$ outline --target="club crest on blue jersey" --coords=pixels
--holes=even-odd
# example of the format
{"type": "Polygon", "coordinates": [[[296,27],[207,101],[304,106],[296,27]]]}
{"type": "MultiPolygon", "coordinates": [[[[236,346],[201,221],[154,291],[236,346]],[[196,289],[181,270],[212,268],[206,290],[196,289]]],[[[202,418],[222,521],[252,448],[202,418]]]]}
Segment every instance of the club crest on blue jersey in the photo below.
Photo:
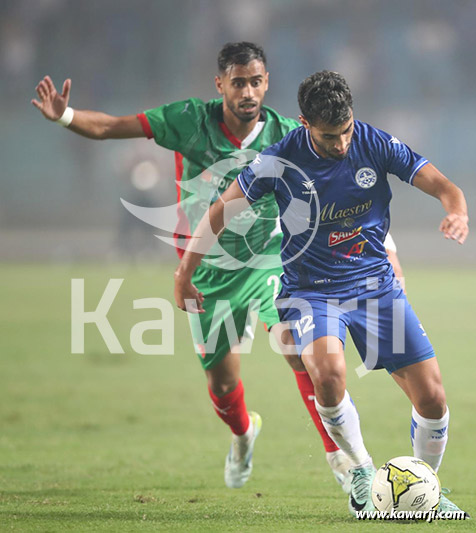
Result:
{"type": "Polygon", "coordinates": [[[357,184],[361,187],[366,189],[374,186],[377,180],[377,174],[372,168],[368,167],[363,167],[358,170],[355,175],[355,180],[357,184]]]}

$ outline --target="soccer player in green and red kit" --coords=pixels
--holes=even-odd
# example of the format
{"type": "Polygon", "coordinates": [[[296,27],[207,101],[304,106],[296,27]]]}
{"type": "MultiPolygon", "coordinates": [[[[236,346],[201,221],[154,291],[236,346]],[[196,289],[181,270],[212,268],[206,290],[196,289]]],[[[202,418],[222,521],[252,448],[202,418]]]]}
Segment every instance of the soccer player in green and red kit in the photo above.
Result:
{"type": "MultiPolygon", "coordinates": [[[[36,88],[40,100],[31,100],[48,120],[55,121],[76,133],[92,139],[122,139],[142,137],[153,138],[156,143],[175,152],[178,188],[179,218],[175,237],[180,255],[206,209],[233,181],[243,166],[238,165],[225,175],[213,176],[213,166],[227,158],[236,161],[237,150],[259,152],[281,139],[290,131],[300,125],[296,120],[282,117],[276,111],[262,104],[269,85],[264,51],[252,42],[227,43],[218,55],[218,74],[215,79],[216,88],[222,98],[207,102],[194,98],[169,104],[134,115],[117,117],[99,112],[73,109],[68,106],[71,84],[69,79],[64,82],[62,94],[58,93],[50,77],[46,76],[36,88]],[[192,188],[185,187],[188,181],[192,188]]],[[[245,267],[253,253],[279,257],[281,233],[277,224],[278,210],[272,194],[253,205],[254,224],[245,238],[239,234],[226,230],[220,240],[221,247],[233,258],[233,264],[212,260],[199,266],[192,281],[206,297],[205,311],[191,328],[198,357],[207,376],[209,393],[217,415],[231,428],[232,445],[225,462],[225,482],[228,487],[240,487],[248,480],[252,467],[251,458],[255,440],[261,428],[260,416],[246,409],[240,373],[239,341],[246,336],[248,310],[251,300],[260,300],[259,317],[277,337],[280,346],[287,343],[274,304],[282,271],[281,265],[269,269],[245,267]],[[223,324],[231,313],[236,329],[236,338],[231,338],[223,324]],[[220,310],[220,320],[213,319],[217,300],[230,302],[229,306],[220,310]],[[216,346],[210,349],[209,338],[216,340],[216,346]]],[[[323,440],[328,462],[337,480],[346,491],[348,459],[328,436],[314,407],[314,387],[297,354],[286,353],[285,357],[294,371],[302,398],[323,440]]]]}

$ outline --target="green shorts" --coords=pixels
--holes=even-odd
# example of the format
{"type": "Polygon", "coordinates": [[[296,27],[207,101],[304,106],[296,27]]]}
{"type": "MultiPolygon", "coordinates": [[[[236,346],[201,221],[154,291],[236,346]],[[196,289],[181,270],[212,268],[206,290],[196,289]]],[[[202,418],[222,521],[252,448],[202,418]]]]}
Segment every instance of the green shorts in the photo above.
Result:
{"type": "Polygon", "coordinates": [[[203,306],[206,312],[202,314],[190,314],[191,330],[195,348],[204,369],[210,369],[220,362],[223,358],[240,339],[247,336],[247,321],[250,309],[258,314],[258,318],[265,324],[268,330],[279,321],[278,313],[273,302],[281,289],[280,278],[282,268],[266,269],[252,269],[246,268],[232,271],[198,267],[192,279],[199,291],[203,292],[205,299],[203,306]],[[226,322],[231,323],[232,318],[236,329],[236,336],[226,329],[226,322]],[[251,300],[255,301],[250,308],[251,300]]]}

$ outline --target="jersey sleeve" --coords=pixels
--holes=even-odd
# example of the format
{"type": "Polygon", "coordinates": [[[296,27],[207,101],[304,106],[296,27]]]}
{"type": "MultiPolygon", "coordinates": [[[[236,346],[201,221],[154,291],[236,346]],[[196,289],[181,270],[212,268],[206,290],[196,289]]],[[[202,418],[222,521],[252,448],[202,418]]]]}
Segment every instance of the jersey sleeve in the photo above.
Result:
{"type": "Polygon", "coordinates": [[[237,181],[248,202],[253,203],[259,199],[264,195],[273,191],[276,185],[276,179],[283,174],[284,167],[275,157],[266,152],[270,150],[266,150],[262,153],[257,155],[251,164],[238,175],[237,181]]]}
{"type": "Polygon", "coordinates": [[[137,116],[147,137],[154,138],[155,142],[159,145],[172,150],[180,152],[184,149],[197,132],[204,113],[204,103],[198,99],[187,99],[189,100],[180,101],[147,110],[137,116]]]}
{"type": "Polygon", "coordinates": [[[384,154],[385,154],[388,172],[395,175],[405,182],[412,184],[414,178],[418,171],[429,162],[426,158],[413,151],[405,144],[395,137],[385,132],[379,130],[379,135],[383,143],[384,154]]]}

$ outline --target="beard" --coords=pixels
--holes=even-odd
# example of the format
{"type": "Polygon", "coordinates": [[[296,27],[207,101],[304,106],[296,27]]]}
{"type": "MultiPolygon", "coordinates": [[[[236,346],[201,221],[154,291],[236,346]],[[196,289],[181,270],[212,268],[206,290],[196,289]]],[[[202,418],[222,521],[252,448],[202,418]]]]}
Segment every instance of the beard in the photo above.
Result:
{"type": "Polygon", "coordinates": [[[259,114],[261,110],[261,105],[257,102],[253,100],[241,103],[238,105],[228,103],[228,107],[233,114],[242,122],[249,122],[255,119],[259,114]],[[254,106],[248,110],[244,106],[247,104],[254,104],[254,106]]]}
{"type": "Polygon", "coordinates": [[[348,149],[344,154],[329,154],[329,157],[332,159],[339,161],[341,161],[347,158],[349,151],[348,149]]]}

